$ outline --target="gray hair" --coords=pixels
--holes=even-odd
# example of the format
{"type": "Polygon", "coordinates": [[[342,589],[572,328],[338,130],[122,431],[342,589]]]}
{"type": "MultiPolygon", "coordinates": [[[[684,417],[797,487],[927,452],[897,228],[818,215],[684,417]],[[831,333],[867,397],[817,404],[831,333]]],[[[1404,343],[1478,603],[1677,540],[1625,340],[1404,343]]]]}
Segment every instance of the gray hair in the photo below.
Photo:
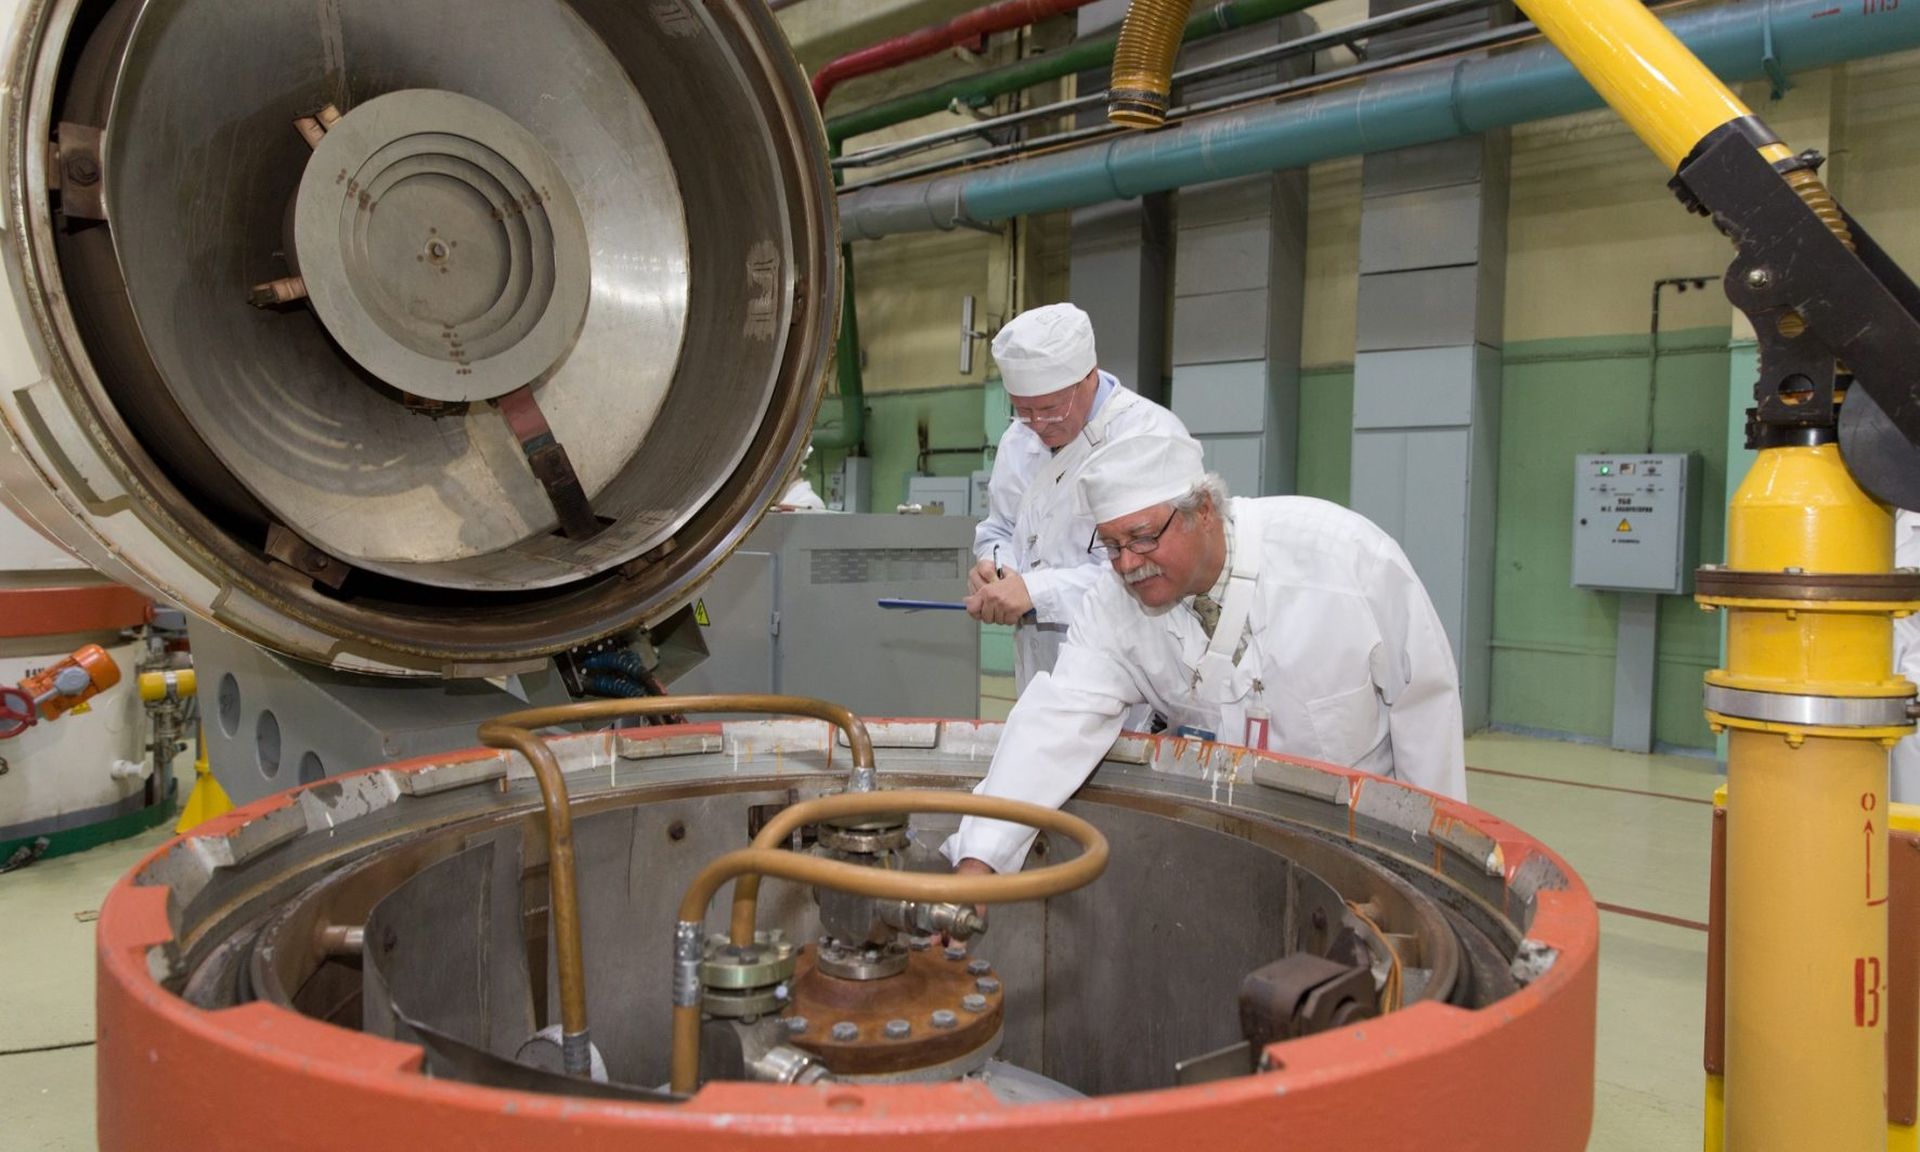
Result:
{"type": "Polygon", "coordinates": [[[1176,512],[1183,514],[1190,520],[1196,515],[1203,503],[1217,512],[1224,513],[1229,496],[1228,489],[1223,477],[1216,473],[1207,473],[1184,495],[1171,502],[1172,509],[1176,512]]]}

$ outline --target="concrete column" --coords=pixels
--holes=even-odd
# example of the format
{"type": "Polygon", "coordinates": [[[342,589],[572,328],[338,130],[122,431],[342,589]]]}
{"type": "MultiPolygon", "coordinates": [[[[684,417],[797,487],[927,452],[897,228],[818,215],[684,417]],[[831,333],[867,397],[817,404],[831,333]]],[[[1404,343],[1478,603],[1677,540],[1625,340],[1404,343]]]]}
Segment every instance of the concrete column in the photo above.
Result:
{"type": "MultiPolygon", "coordinates": [[[[1398,539],[1430,593],[1459,663],[1464,720],[1468,732],[1487,724],[1490,690],[1495,509],[1506,250],[1508,139],[1501,133],[1368,156],[1363,166],[1351,504],[1398,539]]],[[[1375,43],[1375,54],[1403,50],[1422,40],[1485,28],[1487,16],[1480,12],[1389,45],[1375,43]]],[[[1374,0],[1374,16],[1407,5],[1374,0]]]]}
{"type": "Polygon", "coordinates": [[[1093,318],[1100,366],[1143,396],[1164,404],[1166,400],[1167,299],[1171,233],[1169,218],[1170,196],[1162,194],[1075,210],[1071,216],[1070,298],[1093,318]]]}
{"type": "MultiPolygon", "coordinates": [[[[1176,196],[1171,407],[1206,448],[1208,468],[1221,474],[1235,495],[1256,496],[1292,493],[1296,483],[1302,310],[1304,302],[1307,184],[1305,172],[1297,169],[1182,189],[1176,196]]],[[[1315,26],[1307,17],[1294,16],[1198,43],[1182,57],[1184,67],[1307,35],[1315,26]]],[[[1203,100],[1302,74],[1311,62],[1302,59],[1204,82],[1178,94],[1178,99],[1203,100]]]]}

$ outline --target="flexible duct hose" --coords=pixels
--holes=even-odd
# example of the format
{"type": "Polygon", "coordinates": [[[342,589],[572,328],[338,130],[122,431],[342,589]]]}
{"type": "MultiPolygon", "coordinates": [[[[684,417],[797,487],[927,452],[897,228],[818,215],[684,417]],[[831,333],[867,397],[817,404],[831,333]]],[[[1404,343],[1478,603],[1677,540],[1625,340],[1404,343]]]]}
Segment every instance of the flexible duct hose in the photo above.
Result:
{"type": "Polygon", "coordinates": [[[1108,94],[1108,118],[1114,124],[1138,128],[1151,128],[1163,125],[1170,98],[1171,76],[1193,0],[1132,0],[1115,50],[1108,94]]]}

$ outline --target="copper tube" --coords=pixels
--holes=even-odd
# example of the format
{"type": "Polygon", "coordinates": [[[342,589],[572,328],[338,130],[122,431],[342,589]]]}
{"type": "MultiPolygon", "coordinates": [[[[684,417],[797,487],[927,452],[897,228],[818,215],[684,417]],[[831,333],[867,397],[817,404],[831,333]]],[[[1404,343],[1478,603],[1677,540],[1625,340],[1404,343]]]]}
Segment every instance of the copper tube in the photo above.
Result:
{"type": "Polygon", "coordinates": [[[1115,48],[1108,94],[1108,120],[1115,124],[1137,128],[1150,128],[1164,125],[1171,89],[1171,76],[1192,5],[1190,0],[1132,0],[1115,48]]]}
{"type": "MultiPolygon", "coordinates": [[[[489,747],[519,751],[532,768],[541,791],[548,833],[548,878],[557,957],[563,1038],[586,1036],[588,1027],[583,956],[570,803],[559,762],[543,739],[511,722],[526,713],[517,713],[510,717],[481,724],[478,738],[489,747]]],[[[567,1066],[568,1074],[587,1074],[590,1069],[567,1066]]]]}
{"type": "MultiPolygon", "coordinates": [[[[1007,820],[1066,835],[1082,846],[1083,854],[1066,863],[1008,875],[966,875],[888,871],[758,846],[730,852],[708,864],[694,879],[680,905],[680,923],[701,923],[713,897],[726,881],[760,874],[879,899],[900,899],[942,903],[998,903],[1049,898],[1084,886],[1105,871],[1110,849],[1104,836],[1085,820],[1053,809],[996,797],[938,790],[904,790],[887,792],[839,794],[792,806],[775,819],[792,821],[885,814],[895,811],[968,815],[1007,820]]],[[[696,1006],[676,1005],[674,1015],[672,1088],[677,1094],[693,1092],[698,1080],[699,1012],[696,1006]]],[[[750,906],[744,937],[740,930],[740,891],[736,884],[734,943],[753,943],[750,906]]]]}
{"type": "MultiPolygon", "coordinates": [[[[482,723],[477,738],[488,747],[520,752],[532,769],[541,791],[549,842],[549,887],[554,929],[563,1034],[585,1038],[588,1028],[584,967],[570,802],[559,762],[545,742],[530,729],[566,724],[670,713],[745,712],[806,716],[823,720],[847,733],[855,787],[863,778],[871,788],[874,768],[871,741],[863,723],[850,710],[823,700],[771,695],[727,695],[723,694],[592,701],[519,711],[482,723]]],[[[569,1074],[587,1074],[587,1068],[567,1068],[569,1074]]],[[[586,1044],[573,1045],[585,1060],[586,1044]]]]}

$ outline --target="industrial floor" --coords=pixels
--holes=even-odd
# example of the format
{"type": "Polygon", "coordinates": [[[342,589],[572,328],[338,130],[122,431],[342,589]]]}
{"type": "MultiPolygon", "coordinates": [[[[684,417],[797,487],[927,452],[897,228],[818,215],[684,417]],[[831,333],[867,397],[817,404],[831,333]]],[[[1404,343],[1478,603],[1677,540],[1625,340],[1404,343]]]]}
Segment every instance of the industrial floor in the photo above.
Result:
{"type": "MultiPolygon", "coordinates": [[[[1470,800],[1552,844],[1579,871],[1601,904],[1602,934],[1596,1113],[1590,1150],[1648,1152],[1699,1147],[1703,1074],[1700,1063],[1710,797],[1720,780],[1711,762],[1684,757],[1632,755],[1586,746],[1487,733],[1467,741],[1470,800]]],[[[166,836],[159,831],[0,877],[0,1084],[8,1086],[0,1114],[0,1152],[83,1152],[94,1148],[93,916],[109,885],[166,836]]],[[[984,679],[981,716],[1001,719],[1012,695],[1010,681],[984,679]]]]}

